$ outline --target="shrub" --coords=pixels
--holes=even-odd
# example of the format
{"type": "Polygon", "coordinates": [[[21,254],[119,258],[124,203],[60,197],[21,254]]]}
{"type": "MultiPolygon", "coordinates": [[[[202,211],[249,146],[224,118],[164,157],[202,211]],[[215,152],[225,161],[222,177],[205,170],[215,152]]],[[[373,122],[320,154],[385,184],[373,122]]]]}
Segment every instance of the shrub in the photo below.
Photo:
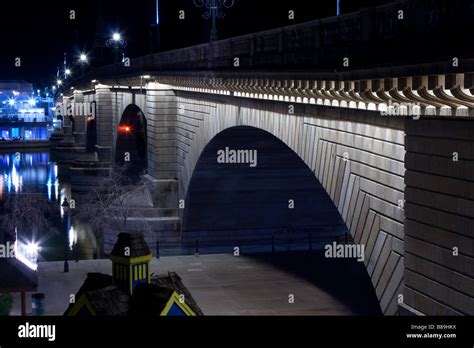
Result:
{"type": "Polygon", "coordinates": [[[8,316],[10,313],[13,306],[13,297],[11,294],[7,293],[8,294],[0,294],[0,316],[8,316]]]}

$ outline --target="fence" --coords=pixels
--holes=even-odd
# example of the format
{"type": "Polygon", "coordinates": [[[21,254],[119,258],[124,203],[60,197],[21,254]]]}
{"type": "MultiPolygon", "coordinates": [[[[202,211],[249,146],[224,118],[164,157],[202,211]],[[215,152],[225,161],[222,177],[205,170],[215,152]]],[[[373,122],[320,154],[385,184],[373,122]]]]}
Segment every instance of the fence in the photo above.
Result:
{"type": "Polygon", "coordinates": [[[267,230],[227,231],[184,232],[180,242],[170,241],[156,241],[154,253],[157,257],[163,256],[180,255],[191,255],[223,253],[237,253],[241,254],[262,253],[271,253],[291,251],[311,251],[321,249],[326,245],[334,241],[343,242],[348,242],[352,241],[345,225],[325,225],[315,229],[300,229],[292,231],[288,229],[277,230],[271,229],[267,230]]]}
{"type": "MultiPolygon", "coordinates": [[[[219,253],[226,254],[233,254],[237,252],[241,255],[257,253],[273,253],[295,251],[313,251],[323,249],[325,245],[330,244],[335,241],[339,243],[353,243],[352,238],[345,225],[341,224],[334,225],[322,225],[315,228],[281,229],[271,229],[223,231],[202,231],[184,232],[180,241],[163,239],[156,240],[153,244],[148,242],[151,253],[158,258],[164,256],[193,255],[215,254],[219,253]]],[[[107,254],[102,256],[98,250],[88,247],[74,245],[68,252],[69,261],[76,261],[87,258],[86,255],[94,254],[94,258],[106,258],[107,254]]],[[[56,259],[61,259],[65,251],[58,251],[55,256],[56,259]]]]}

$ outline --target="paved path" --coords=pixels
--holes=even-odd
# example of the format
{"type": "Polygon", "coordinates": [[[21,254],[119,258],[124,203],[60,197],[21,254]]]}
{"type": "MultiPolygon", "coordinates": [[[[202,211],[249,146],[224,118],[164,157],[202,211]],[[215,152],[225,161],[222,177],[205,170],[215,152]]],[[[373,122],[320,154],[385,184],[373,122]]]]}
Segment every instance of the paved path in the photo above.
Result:
{"type": "MultiPolygon", "coordinates": [[[[172,270],[178,273],[206,315],[334,315],[379,314],[378,303],[363,265],[351,260],[329,260],[316,253],[310,255],[306,253],[288,254],[280,253],[275,255],[267,254],[235,257],[231,255],[173,256],[153,259],[151,267],[152,272],[161,274],[172,270]],[[289,294],[294,294],[295,299],[294,303],[288,303],[289,294]]],[[[70,294],[75,294],[81,285],[88,272],[111,273],[111,262],[107,260],[91,260],[89,261],[70,262],[70,273],[63,273],[63,262],[40,262],[38,271],[39,283],[39,291],[46,294],[46,315],[62,315],[67,306],[70,294]]],[[[20,311],[19,296],[17,294],[13,314],[17,315],[20,311]]],[[[27,294],[27,310],[31,313],[30,294],[27,294]]]]}

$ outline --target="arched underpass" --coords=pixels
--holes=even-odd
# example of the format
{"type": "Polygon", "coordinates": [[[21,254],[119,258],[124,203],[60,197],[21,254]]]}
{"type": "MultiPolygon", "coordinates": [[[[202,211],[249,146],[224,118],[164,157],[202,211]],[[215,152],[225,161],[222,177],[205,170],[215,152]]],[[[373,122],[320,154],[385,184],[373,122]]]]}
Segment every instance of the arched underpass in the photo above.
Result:
{"type": "MultiPolygon", "coordinates": [[[[211,140],[202,153],[194,171],[188,190],[183,221],[183,236],[184,240],[197,236],[216,241],[222,239],[236,241],[271,243],[271,236],[280,239],[289,239],[293,237],[295,243],[309,243],[309,236],[311,232],[313,243],[332,241],[345,235],[347,230],[339,213],[324,189],[307,166],[288,146],[268,132],[253,127],[237,126],[223,131],[211,140]],[[218,163],[218,150],[225,157],[226,151],[231,162],[233,149],[254,152],[256,156],[254,163],[218,163]]],[[[275,247],[289,247],[276,242],[275,247]]],[[[245,160],[247,156],[241,151],[241,158],[245,160]]],[[[247,158],[252,161],[252,155],[247,158]]],[[[300,248],[307,249],[307,245],[300,248]]]]}
{"type": "Polygon", "coordinates": [[[142,173],[147,167],[147,125],[145,116],[139,107],[134,104],[129,104],[123,112],[117,131],[117,136],[115,154],[115,163],[119,165],[128,165],[131,172],[134,173],[142,173]]]}
{"type": "MultiPolygon", "coordinates": [[[[183,218],[182,243],[191,247],[199,239],[199,250],[203,252],[234,253],[237,246],[242,257],[249,258],[265,269],[274,268],[290,274],[298,281],[311,282],[318,290],[318,294],[308,304],[308,314],[381,314],[377,298],[363,262],[345,258],[325,258],[323,249],[325,245],[334,241],[343,242],[349,237],[344,223],[336,207],[313,173],[294,151],[273,135],[260,129],[244,126],[239,126],[224,130],[212,139],[201,154],[193,173],[187,193],[186,206],[183,218]],[[256,152],[240,153],[240,158],[248,163],[218,163],[221,159],[232,162],[232,150],[247,150],[256,152]],[[277,253],[271,254],[272,248],[277,253]]],[[[284,286],[291,295],[293,286],[286,282],[284,286]]],[[[239,286],[240,280],[234,285],[231,281],[228,286],[239,286]]],[[[234,160],[238,162],[238,151],[234,160]]],[[[295,298],[298,292],[295,285],[295,298]]],[[[267,284],[271,287],[279,284],[267,284]]],[[[249,292],[249,301],[253,298],[249,292]]]]}

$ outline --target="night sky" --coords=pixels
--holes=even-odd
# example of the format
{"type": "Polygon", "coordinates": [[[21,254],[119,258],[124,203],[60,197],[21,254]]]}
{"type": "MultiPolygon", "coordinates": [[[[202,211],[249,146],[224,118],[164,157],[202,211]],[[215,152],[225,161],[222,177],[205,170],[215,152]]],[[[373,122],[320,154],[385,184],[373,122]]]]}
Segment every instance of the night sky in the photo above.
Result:
{"type": "MultiPolygon", "coordinates": [[[[3,2],[0,14],[0,80],[24,80],[34,83],[36,87],[50,86],[56,78],[57,67],[63,68],[63,56],[66,51],[69,65],[82,52],[88,53],[91,58],[91,66],[96,66],[113,63],[112,49],[105,50],[105,56],[101,59],[93,56],[92,50],[95,38],[103,42],[117,30],[127,40],[126,55],[131,58],[150,53],[150,27],[154,20],[154,5],[156,0],[103,0],[23,1],[3,2]],[[14,66],[15,57],[20,57],[22,65],[19,69],[14,66]],[[102,12],[103,24],[101,28],[98,22],[98,12],[102,12]],[[69,19],[71,9],[75,11],[76,20],[69,19]],[[96,37],[96,33],[102,34],[96,37]]],[[[226,18],[218,20],[219,38],[225,38],[270,29],[334,15],[336,10],[336,0],[293,0],[289,1],[261,0],[235,0],[234,6],[226,11],[226,18]],[[296,18],[292,21],[287,18],[290,9],[295,11],[296,18]]],[[[160,26],[160,50],[167,50],[207,42],[209,38],[210,21],[202,18],[203,9],[195,7],[192,0],[159,0],[160,26]],[[181,21],[178,17],[179,10],[185,10],[186,19],[181,21]]],[[[341,0],[341,13],[348,13],[362,8],[391,2],[391,0],[341,0]]]]}

